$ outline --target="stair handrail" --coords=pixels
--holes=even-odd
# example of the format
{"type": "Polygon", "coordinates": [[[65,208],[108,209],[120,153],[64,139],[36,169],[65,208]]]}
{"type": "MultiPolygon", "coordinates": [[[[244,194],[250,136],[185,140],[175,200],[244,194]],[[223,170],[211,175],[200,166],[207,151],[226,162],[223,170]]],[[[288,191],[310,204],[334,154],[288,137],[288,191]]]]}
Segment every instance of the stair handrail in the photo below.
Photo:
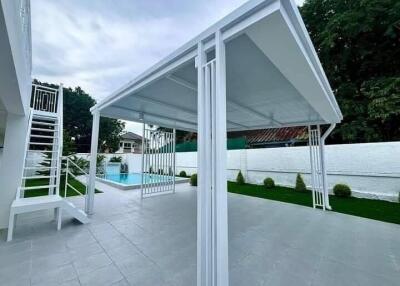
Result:
{"type": "Polygon", "coordinates": [[[85,171],[78,165],[68,156],[62,157],[67,160],[66,167],[65,184],[64,193],[64,197],[66,197],[68,187],[69,187],[74,191],[81,195],[87,195],[88,187],[88,178],[89,174],[85,171]],[[71,164],[76,168],[83,173],[86,178],[85,191],[85,193],[83,194],[70,184],[68,182],[68,175],[70,175],[76,179],[78,178],[73,174],[73,173],[69,171],[69,165],[71,164]]]}
{"type": "Polygon", "coordinates": [[[58,156],[57,169],[56,189],[56,193],[58,196],[60,192],[61,176],[61,168],[62,168],[61,164],[63,148],[63,86],[62,82],[59,86],[58,97],[58,104],[57,108],[58,118],[58,152],[57,151],[58,156]]]}
{"type": "Polygon", "coordinates": [[[26,162],[27,152],[29,148],[29,142],[32,122],[33,116],[33,108],[29,108],[29,116],[27,128],[27,133],[25,144],[25,149],[23,161],[21,174],[19,187],[17,188],[16,197],[17,200],[21,198],[21,185],[22,187],[25,183],[24,178],[26,162]]]}

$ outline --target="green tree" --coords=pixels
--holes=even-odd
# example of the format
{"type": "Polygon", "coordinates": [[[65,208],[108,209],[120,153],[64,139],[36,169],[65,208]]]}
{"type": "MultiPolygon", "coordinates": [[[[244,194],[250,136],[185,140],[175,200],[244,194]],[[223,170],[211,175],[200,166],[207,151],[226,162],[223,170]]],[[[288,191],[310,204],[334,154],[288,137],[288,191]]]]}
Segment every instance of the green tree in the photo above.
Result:
{"type": "Polygon", "coordinates": [[[396,140],[400,140],[399,122],[400,90],[399,84],[400,76],[400,0],[306,0],[301,9],[301,13],[321,61],[329,79],[344,116],[343,122],[336,128],[332,138],[334,142],[362,142],[396,140]]]}
{"type": "MultiPolygon", "coordinates": [[[[63,148],[63,154],[68,155],[77,152],[90,152],[92,121],[92,116],[89,109],[96,104],[95,100],[88,94],[79,87],[73,88],[69,87],[63,89],[63,115],[64,113],[63,122],[63,148]]],[[[99,138],[99,147],[100,151],[104,151],[108,149],[111,151],[116,151],[119,147],[120,135],[125,126],[122,121],[108,118],[102,117],[100,121],[99,138]]],[[[57,85],[46,83],[42,83],[36,80],[33,82],[58,89],[57,85]]]]}

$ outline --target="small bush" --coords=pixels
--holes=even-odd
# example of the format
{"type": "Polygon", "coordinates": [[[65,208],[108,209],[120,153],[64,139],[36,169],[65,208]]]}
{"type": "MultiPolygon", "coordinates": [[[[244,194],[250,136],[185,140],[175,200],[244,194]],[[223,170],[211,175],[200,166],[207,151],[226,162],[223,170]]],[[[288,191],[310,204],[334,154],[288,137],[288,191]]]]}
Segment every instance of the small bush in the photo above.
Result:
{"type": "Polygon", "coordinates": [[[187,175],[185,171],[181,171],[179,174],[180,177],[187,177],[187,175]]]}
{"type": "Polygon", "coordinates": [[[116,156],[112,157],[111,157],[109,161],[110,162],[118,163],[119,161],[119,163],[122,162],[122,157],[120,156],[116,157],[116,156]]]}
{"type": "Polygon", "coordinates": [[[298,173],[296,178],[295,191],[300,192],[307,192],[307,189],[303,179],[300,173],[298,173]]]}
{"type": "Polygon", "coordinates": [[[242,185],[245,184],[245,180],[240,170],[237,176],[236,181],[238,185],[242,185]]]}
{"type": "Polygon", "coordinates": [[[274,188],[275,187],[275,183],[273,179],[269,177],[265,179],[264,180],[264,186],[268,189],[274,188]]]}
{"type": "Polygon", "coordinates": [[[333,189],[335,196],[342,197],[350,197],[351,195],[351,190],[349,186],[345,184],[336,184],[333,189]]]}
{"type": "Polygon", "coordinates": [[[195,173],[196,174],[192,174],[190,178],[190,185],[193,186],[197,186],[197,174],[195,173]]]}

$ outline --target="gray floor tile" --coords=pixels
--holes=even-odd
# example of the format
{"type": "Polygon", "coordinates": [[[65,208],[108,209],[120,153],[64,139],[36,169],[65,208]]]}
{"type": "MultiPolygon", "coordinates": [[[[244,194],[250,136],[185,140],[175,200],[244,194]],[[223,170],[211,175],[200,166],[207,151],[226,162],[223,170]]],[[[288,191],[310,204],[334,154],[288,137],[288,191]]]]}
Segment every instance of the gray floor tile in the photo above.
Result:
{"type": "Polygon", "coordinates": [[[123,280],[124,278],[118,269],[115,265],[112,264],[98,269],[89,273],[84,274],[79,276],[79,279],[82,285],[85,286],[93,285],[94,286],[101,286],[112,285],[112,284],[117,282],[123,280]]]}
{"type": "MultiPolygon", "coordinates": [[[[104,193],[96,196],[95,205],[96,213],[91,218],[91,225],[82,225],[65,216],[62,230],[57,232],[49,214],[26,215],[17,227],[14,241],[10,243],[0,242],[0,278],[6,277],[9,285],[42,285],[116,285],[123,286],[132,285],[181,286],[196,285],[196,193],[192,187],[179,186],[176,194],[150,198],[142,201],[139,192],[114,190],[108,187],[103,188],[104,193]]],[[[400,226],[331,212],[316,211],[310,208],[233,194],[229,194],[229,245],[230,285],[293,285],[322,286],[339,285],[385,286],[397,285],[400,280],[400,226]]],[[[83,205],[82,198],[69,198],[78,204],[83,205]]],[[[6,233],[2,229],[0,235],[4,240],[6,233]]]]}
{"type": "Polygon", "coordinates": [[[88,273],[103,267],[111,264],[112,262],[110,258],[104,253],[98,253],[100,254],[95,254],[79,260],[75,261],[73,264],[79,276],[84,275],[82,274],[88,273]]]}
{"type": "Polygon", "coordinates": [[[74,268],[73,268],[72,264],[66,264],[68,265],[61,266],[50,270],[39,272],[32,273],[31,281],[32,285],[32,286],[37,285],[54,285],[63,283],[77,278],[77,275],[74,268]]]}

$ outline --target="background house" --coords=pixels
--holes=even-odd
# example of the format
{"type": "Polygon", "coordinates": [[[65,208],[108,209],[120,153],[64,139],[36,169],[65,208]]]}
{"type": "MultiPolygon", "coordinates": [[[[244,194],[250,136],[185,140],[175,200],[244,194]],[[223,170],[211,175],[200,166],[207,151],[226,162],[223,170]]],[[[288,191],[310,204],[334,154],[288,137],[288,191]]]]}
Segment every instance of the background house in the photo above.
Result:
{"type": "Polygon", "coordinates": [[[262,148],[283,147],[302,146],[307,145],[308,139],[308,132],[307,127],[287,127],[283,128],[279,128],[265,129],[245,131],[235,132],[228,132],[228,139],[240,138],[244,138],[246,143],[246,148],[254,149],[255,148],[262,148]]]}
{"type": "MultiPolygon", "coordinates": [[[[303,146],[308,145],[308,131],[306,126],[295,127],[275,128],[253,130],[232,132],[227,132],[227,146],[228,150],[243,149],[266,148],[282,147],[303,146]]],[[[197,134],[192,132],[188,132],[182,137],[181,142],[177,141],[176,150],[178,152],[188,152],[197,150],[197,134]]]]}
{"type": "Polygon", "coordinates": [[[121,140],[119,144],[119,150],[115,153],[141,153],[142,151],[142,136],[139,135],[132,132],[127,132],[122,135],[121,136],[121,140]]]}

